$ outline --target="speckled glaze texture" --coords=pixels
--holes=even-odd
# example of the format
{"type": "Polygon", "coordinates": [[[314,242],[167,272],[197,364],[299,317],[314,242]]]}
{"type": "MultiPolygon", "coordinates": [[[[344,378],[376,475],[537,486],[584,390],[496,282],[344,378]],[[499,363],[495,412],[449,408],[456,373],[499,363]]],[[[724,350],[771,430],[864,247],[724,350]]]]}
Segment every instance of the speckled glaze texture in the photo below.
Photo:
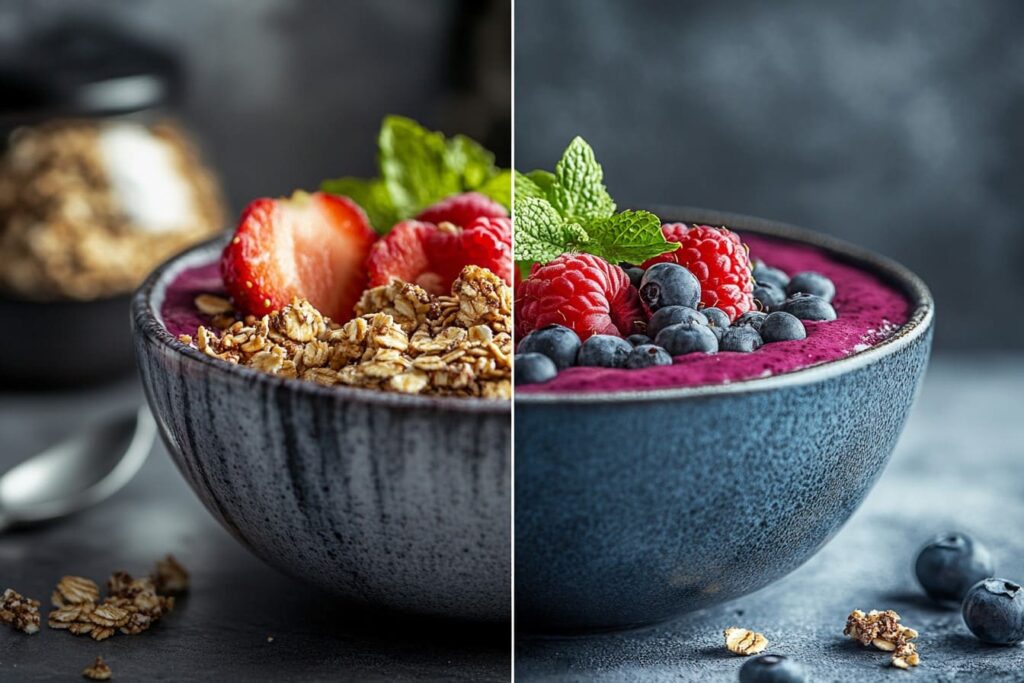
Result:
{"type": "Polygon", "coordinates": [[[515,449],[516,495],[516,611],[519,628],[529,632],[564,632],[626,628],[653,623],[750,593],[796,569],[828,541],[855,510],[880,475],[896,443],[923,376],[930,350],[933,310],[929,292],[917,278],[895,263],[788,226],[745,217],[695,210],[661,211],[666,220],[719,224],[815,244],[842,259],[875,272],[904,291],[913,306],[910,320],[890,339],[855,356],[784,375],[724,385],[629,393],[519,395],[516,399],[515,449]]]}
{"type": "Polygon", "coordinates": [[[164,265],[143,286],[133,300],[133,322],[138,363],[149,402],[176,464],[205,505],[228,530],[270,564],[349,601],[412,613],[476,620],[507,620],[510,615],[510,403],[404,396],[282,379],[208,358],[171,337],[157,316],[166,286],[181,269],[214,259],[221,242],[198,247],[164,265]]]}

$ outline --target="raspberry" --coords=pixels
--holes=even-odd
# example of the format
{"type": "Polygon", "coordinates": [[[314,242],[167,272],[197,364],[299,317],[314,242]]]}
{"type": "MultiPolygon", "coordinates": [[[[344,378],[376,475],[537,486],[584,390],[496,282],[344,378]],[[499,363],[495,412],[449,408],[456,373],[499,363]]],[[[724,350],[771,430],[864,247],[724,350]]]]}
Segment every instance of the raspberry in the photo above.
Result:
{"type": "Polygon", "coordinates": [[[387,236],[378,241],[371,250],[366,262],[370,287],[386,285],[393,279],[414,283],[435,294],[445,294],[466,265],[474,265],[489,269],[508,283],[512,284],[511,221],[507,218],[480,217],[471,221],[464,229],[448,222],[437,225],[425,221],[409,220],[398,223],[387,236]]]}
{"type": "Polygon", "coordinates": [[[437,224],[448,222],[461,227],[467,227],[476,219],[481,217],[492,218],[500,218],[509,216],[503,206],[483,195],[475,192],[468,192],[449,197],[440,201],[425,209],[417,216],[415,220],[437,224]]]}
{"type": "Polygon", "coordinates": [[[571,328],[584,340],[595,334],[609,334],[624,337],[637,331],[637,324],[645,320],[644,311],[637,292],[622,269],[595,256],[587,254],[565,254],[544,265],[535,264],[529,277],[518,286],[516,293],[515,311],[516,331],[520,339],[532,331],[551,324],[559,324],[571,328]]]}
{"type": "Polygon", "coordinates": [[[663,234],[668,241],[680,243],[680,247],[675,251],[652,258],[643,264],[644,269],[658,262],[675,262],[687,268],[696,276],[701,286],[701,306],[706,307],[716,307],[722,310],[733,320],[745,313],[754,309],[753,282],[748,251],[737,234],[727,229],[701,225],[688,226],[679,222],[662,225],[663,234]]]}

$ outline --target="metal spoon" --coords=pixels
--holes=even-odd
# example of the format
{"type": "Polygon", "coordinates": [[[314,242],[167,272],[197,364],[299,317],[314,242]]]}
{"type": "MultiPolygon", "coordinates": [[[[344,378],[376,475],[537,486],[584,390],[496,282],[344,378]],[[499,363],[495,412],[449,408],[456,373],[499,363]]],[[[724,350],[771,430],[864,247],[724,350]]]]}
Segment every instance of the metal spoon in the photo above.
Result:
{"type": "Polygon", "coordinates": [[[148,456],[156,434],[156,424],[145,406],[136,414],[124,415],[72,436],[15,466],[0,477],[0,531],[12,526],[49,520],[68,515],[98,503],[119,490],[132,479],[148,456]]]}

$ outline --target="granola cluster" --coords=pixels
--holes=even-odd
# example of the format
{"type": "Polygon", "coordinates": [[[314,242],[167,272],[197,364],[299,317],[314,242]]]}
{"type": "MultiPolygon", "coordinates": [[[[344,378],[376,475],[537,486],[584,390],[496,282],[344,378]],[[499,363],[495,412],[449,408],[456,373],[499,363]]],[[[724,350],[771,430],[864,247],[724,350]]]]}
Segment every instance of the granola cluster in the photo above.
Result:
{"type": "Polygon", "coordinates": [[[763,651],[768,646],[768,640],[763,634],[745,629],[735,627],[731,627],[724,630],[725,644],[727,649],[734,654],[745,656],[754,655],[763,651]]]}
{"type": "Polygon", "coordinates": [[[860,610],[854,610],[848,617],[843,633],[866,646],[871,645],[880,650],[892,653],[891,664],[897,668],[906,669],[918,665],[920,660],[915,643],[910,642],[919,635],[917,631],[900,624],[900,616],[893,610],[878,611],[872,610],[866,614],[860,610]]]}
{"type": "Polygon", "coordinates": [[[39,601],[26,598],[8,587],[0,597],[0,623],[8,625],[27,634],[36,634],[39,630],[40,624],[39,601]]]}
{"type": "Polygon", "coordinates": [[[82,675],[86,678],[93,680],[109,680],[112,676],[112,672],[110,668],[104,661],[102,656],[97,656],[94,662],[83,670],[82,675]]]}
{"type": "Polygon", "coordinates": [[[176,126],[160,123],[150,131],[174,150],[181,174],[192,188],[195,219],[173,229],[144,230],[132,222],[112,184],[100,150],[101,123],[68,120],[17,130],[11,135],[9,149],[0,161],[0,288],[29,299],[71,298],[84,300],[131,291],[157,264],[189,245],[215,233],[221,227],[223,210],[217,181],[200,163],[196,151],[176,126]]]}
{"type": "Polygon", "coordinates": [[[174,608],[174,598],[171,594],[187,590],[187,573],[172,556],[158,563],[153,575],[137,579],[123,571],[112,574],[107,583],[107,597],[100,601],[99,585],[89,579],[76,576],[64,576],[51,596],[54,609],[47,618],[50,628],[66,630],[75,635],[88,635],[98,642],[107,639],[118,631],[127,635],[136,635],[148,629],[174,608]]]}
{"type": "Polygon", "coordinates": [[[304,379],[328,386],[345,385],[411,394],[428,394],[493,398],[510,398],[512,349],[511,328],[512,295],[509,285],[489,270],[472,265],[465,267],[447,296],[433,296],[417,285],[397,281],[365,291],[356,307],[357,316],[341,326],[324,317],[307,300],[297,299],[273,314],[257,318],[249,316],[240,320],[231,315],[229,301],[208,295],[197,297],[196,308],[212,317],[212,329],[200,326],[194,339],[186,334],[180,338],[210,356],[281,376],[304,379]]]}

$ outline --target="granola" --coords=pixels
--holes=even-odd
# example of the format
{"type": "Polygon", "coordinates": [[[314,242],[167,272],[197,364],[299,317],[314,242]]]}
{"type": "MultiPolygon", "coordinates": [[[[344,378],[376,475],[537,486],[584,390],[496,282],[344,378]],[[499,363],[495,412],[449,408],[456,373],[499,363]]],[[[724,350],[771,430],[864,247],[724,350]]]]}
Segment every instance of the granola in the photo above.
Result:
{"type": "Polygon", "coordinates": [[[726,648],[731,652],[738,655],[747,656],[757,654],[763,651],[768,646],[768,641],[764,635],[760,633],[741,628],[731,627],[724,630],[725,644],[726,648]]]}
{"type": "Polygon", "coordinates": [[[0,622],[8,625],[27,634],[34,634],[38,632],[40,623],[39,601],[26,598],[8,587],[0,597],[0,622]]]}
{"type": "Polygon", "coordinates": [[[892,653],[891,664],[898,668],[905,669],[919,665],[920,659],[915,643],[910,642],[919,635],[917,631],[901,624],[899,615],[893,610],[872,610],[866,614],[860,610],[854,610],[848,617],[843,633],[867,646],[871,645],[880,650],[892,653]]]}
{"type": "Polygon", "coordinates": [[[109,680],[112,676],[112,672],[109,666],[106,664],[101,656],[97,656],[94,662],[83,670],[82,675],[86,678],[93,680],[109,680]]]}
{"type": "MultiPolygon", "coordinates": [[[[503,280],[487,269],[467,265],[452,286],[450,295],[433,296],[417,285],[399,281],[366,290],[356,306],[356,317],[340,326],[324,316],[306,300],[298,298],[269,316],[211,320],[211,327],[200,326],[194,335],[182,335],[179,339],[210,356],[272,374],[314,382],[326,386],[344,385],[410,394],[428,394],[509,399],[511,392],[512,341],[511,334],[512,293],[503,280]]],[[[208,314],[224,316],[223,299],[202,296],[196,302],[197,309],[208,314]]]]}

